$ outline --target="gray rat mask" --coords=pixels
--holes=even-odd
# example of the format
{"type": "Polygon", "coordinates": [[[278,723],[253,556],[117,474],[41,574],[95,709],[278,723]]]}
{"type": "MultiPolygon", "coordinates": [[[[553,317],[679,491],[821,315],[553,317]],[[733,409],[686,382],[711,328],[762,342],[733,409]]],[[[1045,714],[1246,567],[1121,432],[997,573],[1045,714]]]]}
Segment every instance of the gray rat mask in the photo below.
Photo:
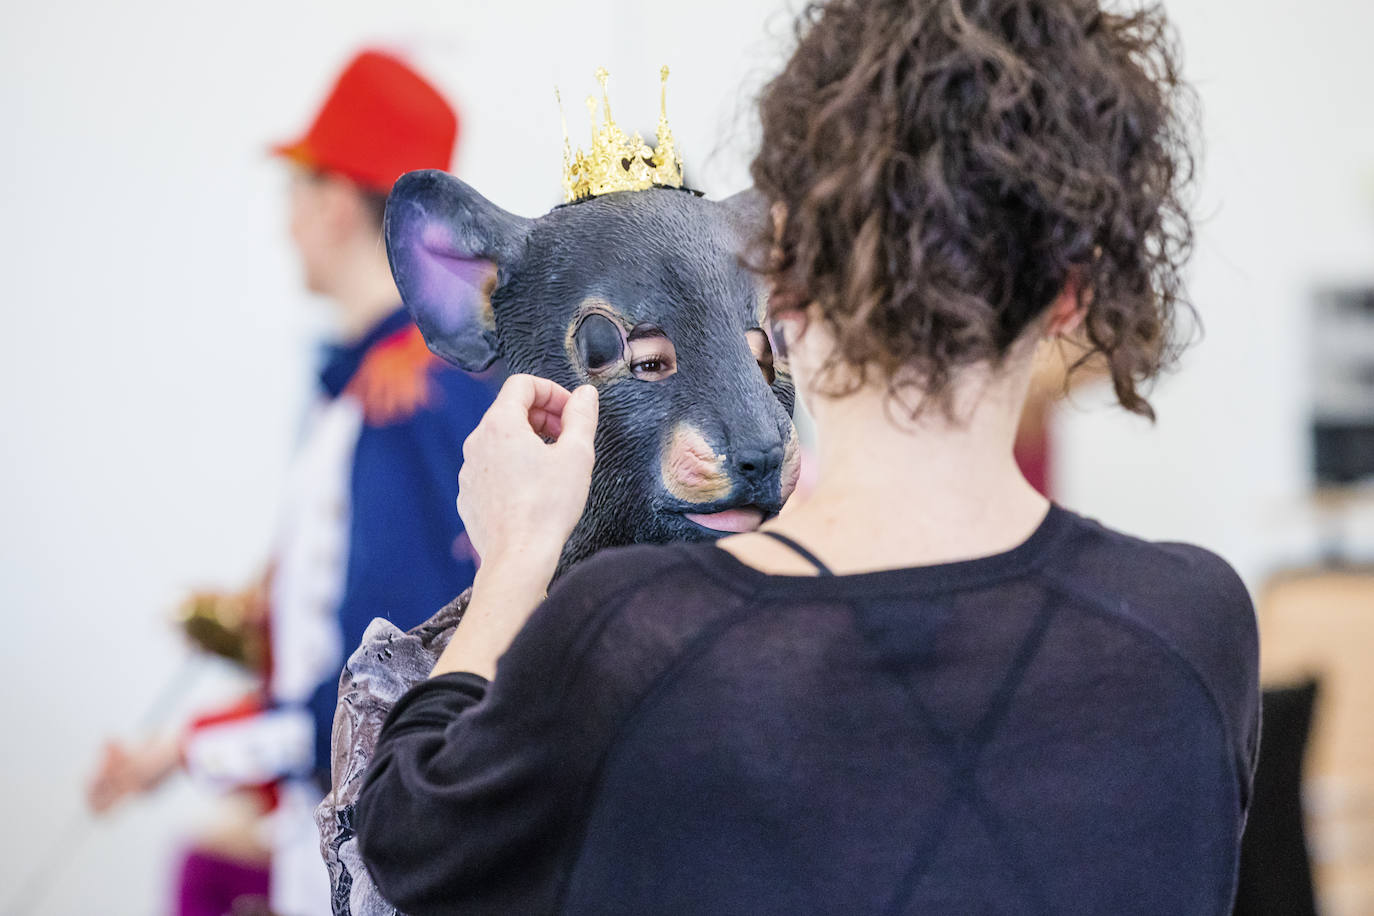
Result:
{"type": "Polygon", "coordinates": [[[607,546],[706,539],[753,527],[778,512],[795,485],[799,466],[796,436],[790,417],[795,394],[766,318],[766,293],[739,255],[765,216],[762,200],[750,191],[716,203],[686,191],[661,188],[613,193],[556,208],[538,219],[520,218],[497,207],[465,183],[441,171],[405,174],[391,192],[384,221],[387,252],[401,295],[433,352],[470,372],[485,369],[499,358],[509,371],[546,377],[569,389],[587,382],[598,387],[601,407],[588,506],[564,549],[560,570],[607,546]]]}
{"type": "MultiPolygon", "coordinates": [[[[504,212],[453,176],[433,171],[406,174],[393,189],[384,219],[387,249],[398,288],[432,350],[462,368],[479,372],[501,359],[508,370],[546,377],[570,389],[585,382],[597,386],[601,403],[588,505],[562,553],[560,572],[602,548],[624,544],[708,539],[755,525],[778,511],[795,485],[798,468],[791,379],[767,329],[765,293],[738,255],[765,215],[760,200],[750,193],[714,203],[680,190],[658,188],[610,193],[560,207],[533,221],[504,212]]],[[[352,812],[386,714],[407,688],[428,676],[467,606],[467,592],[420,627],[403,634],[386,620],[375,620],[343,671],[333,733],[333,788],[316,812],[337,913],[370,916],[396,913],[372,885],[358,855],[352,812]]]]}

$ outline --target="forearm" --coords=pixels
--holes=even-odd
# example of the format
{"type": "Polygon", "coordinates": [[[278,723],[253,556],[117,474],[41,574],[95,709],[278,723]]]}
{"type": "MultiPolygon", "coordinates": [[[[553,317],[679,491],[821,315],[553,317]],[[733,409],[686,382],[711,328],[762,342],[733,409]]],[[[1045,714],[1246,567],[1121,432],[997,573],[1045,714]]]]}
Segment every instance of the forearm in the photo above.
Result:
{"type": "Polygon", "coordinates": [[[459,889],[481,880],[466,863],[469,852],[495,833],[487,824],[475,825],[464,775],[467,769],[462,753],[472,745],[467,740],[451,748],[446,741],[447,726],[458,720],[485,695],[485,681],[468,675],[453,675],[417,684],[395,704],[380,732],[374,756],[362,785],[357,786],[352,826],[367,872],[387,900],[411,914],[453,911],[459,889]]]}
{"type": "Polygon", "coordinates": [[[594,445],[598,403],[595,389],[587,384],[570,393],[549,380],[523,375],[511,376],[475,431],[463,443],[464,461],[459,477],[458,511],[483,562],[474,581],[471,604],[431,675],[463,671],[492,679],[498,662],[544,596],[565,543],[586,506],[595,456],[594,445]]]}
{"type": "Polygon", "coordinates": [[[543,599],[557,563],[558,549],[528,545],[486,560],[476,574],[469,604],[460,624],[432,670],[431,677],[454,672],[468,672],[490,680],[495,676],[496,662],[509,646],[530,615],[543,599]]]}

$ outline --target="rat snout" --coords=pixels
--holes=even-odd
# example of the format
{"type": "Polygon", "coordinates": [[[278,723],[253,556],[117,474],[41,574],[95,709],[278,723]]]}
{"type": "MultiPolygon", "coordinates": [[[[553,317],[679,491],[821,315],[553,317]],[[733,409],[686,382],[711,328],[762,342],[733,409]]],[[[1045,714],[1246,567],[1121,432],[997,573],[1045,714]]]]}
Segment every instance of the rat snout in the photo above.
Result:
{"type": "Polygon", "coordinates": [[[664,443],[661,457],[660,478],[665,491],[674,499],[689,505],[716,503],[728,498],[734,488],[732,477],[727,467],[727,456],[716,452],[699,428],[687,421],[679,421],[671,430],[664,443]]]}
{"type": "Polygon", "coordinates": [[[756,486],[766,483],[770,477],[778,472],[785,456],[783,447],[780,443],[763,447],[747,447],[732,451],[729,457],[734,473],[741,483],[756,486]]]}
{"type": "Polygon", "coordinates": [[[751,440],[738,446],[732,444],[720,450],[700,427],[688,421],[678,421],[666,437],[661,456],[660,477],[664,490],[677,505],[677,511],[704,510],[710,512],[745,507],[757,508],[763,515],[776,512],[795,486],[798,468],[798,450],[793,435],[784,443],[779,435],[772,441],[751,440]]]}

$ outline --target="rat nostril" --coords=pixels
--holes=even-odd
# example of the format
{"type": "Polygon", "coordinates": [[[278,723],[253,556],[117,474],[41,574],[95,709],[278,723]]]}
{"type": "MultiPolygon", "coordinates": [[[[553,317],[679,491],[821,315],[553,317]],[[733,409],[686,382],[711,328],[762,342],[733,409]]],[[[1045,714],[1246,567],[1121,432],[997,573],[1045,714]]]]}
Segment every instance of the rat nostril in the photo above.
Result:
{"type": "Polygon", "coordinates": [[[740,476],[748,480],[761,481],[781,468],[783,450],[780,445],[764,449],[742,449],[735,454],[733,464],[736,471],[740,476]]]}

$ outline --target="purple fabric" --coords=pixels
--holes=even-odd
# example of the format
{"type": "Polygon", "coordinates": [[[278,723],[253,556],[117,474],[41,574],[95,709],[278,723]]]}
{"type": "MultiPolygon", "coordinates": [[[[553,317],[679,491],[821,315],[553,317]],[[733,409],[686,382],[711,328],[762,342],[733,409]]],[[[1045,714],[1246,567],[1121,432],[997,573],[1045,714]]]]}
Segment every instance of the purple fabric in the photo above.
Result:
{"type": "Polygon", "coordinates": [[[266,865],[257,866],[216,856],[202,851],[192,850],[185,855],[180,872],[177,891],[177,916],[222,916],[232,912],[236,902],[246,898],[259,898],[265,907],[269,885],[269,871],[266,865]]]}

